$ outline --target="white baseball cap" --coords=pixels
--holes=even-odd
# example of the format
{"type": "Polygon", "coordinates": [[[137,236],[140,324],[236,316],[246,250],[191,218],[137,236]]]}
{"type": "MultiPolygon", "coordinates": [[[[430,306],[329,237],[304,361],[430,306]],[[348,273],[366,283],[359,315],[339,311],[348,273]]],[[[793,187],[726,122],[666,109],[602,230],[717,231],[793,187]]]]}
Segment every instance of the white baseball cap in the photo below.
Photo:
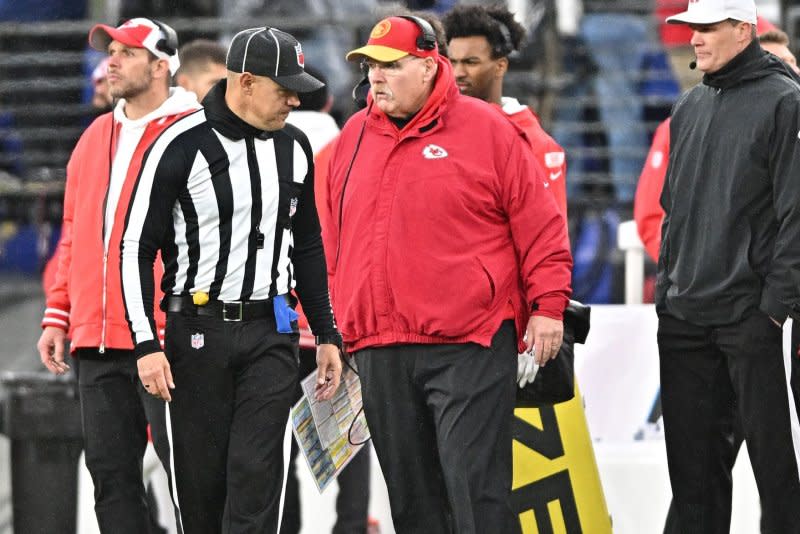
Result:
{"type": "Polygon", "coordinates": [[[687,10],[667,18],[666,22],[672,24],[712,24],[729,19],[750,23],[756,26],[757,20],[756,6],[754,0],[689,0],[687,10]]]}
{"type": "Polygon", "coordinates": [[[108,46],[112,40],[116,40],[128,46],[147,49],[157,57],[168,62],[170,72],[173,76],[180,66],[178,50],[177,36],[172,28],[163,23],[146,18],[133,18],[116,27],[103,24],[96,24],[89,33],[89,44],[98,51],[107,52],[108,46]]]}

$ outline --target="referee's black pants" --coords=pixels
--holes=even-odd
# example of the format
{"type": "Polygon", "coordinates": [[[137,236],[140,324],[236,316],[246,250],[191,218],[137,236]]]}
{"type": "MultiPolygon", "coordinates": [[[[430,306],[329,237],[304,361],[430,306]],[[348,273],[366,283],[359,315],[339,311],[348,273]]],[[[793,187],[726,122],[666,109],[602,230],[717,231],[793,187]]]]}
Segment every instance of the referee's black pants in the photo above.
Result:
{"type": "Polygon", "coordinates": [[[100,531],[106,534],[145,534],[154,532],[152,513],[148,508],[143,480],[143,457],[147,443],[147,424],[150,423],[154,446],[161,461],[166,467],[169,456],[166,434],[164,402],[153,397],[145,392],[138,377],[136,358],[132,350],[107,349],[101,355],[96,348],[81,348],[77,350],[78,364],[78,377],[86,464],[94,484],[95,510],[100,531]]]}
{"type": "Polygon", "coordinates": [[[512,481],[512,423],[515,397],[517,360],[516,337],[512,321],[505,321],[494,337],[490,349],[475,344],[403,345],[364,349],[356,353],[366,417],[375,449],[387,484],[394,526],[398,534],[498,534],[519,533],[520,525],[509,504],[512,481]]]}
{"type": "Polygon", "coordinates": [[[728,534],[730,525],[732,482],[731,471],[736,452],[732,429],[738,412],[760,496],[762,515],[762,534],[800,534],[800,483],[797,404],[789,386],[791,367],[789,355],[784,359],[781,329],[764,313],[756,311],[737,323],[715,327],[703,327],[663,314],[659,317],[658,340],[660,356],[661,390],[668,463],[676,516],[681,534],[728,534]]]}
{"type": "Polygon", "coordinates": [[[290,408],[298,378],[298,334],[278,334],[273,317],[237,322],[225,322],[218,318],[189,316],[173,311],[167,315],[166,349],[175,385],[167,412],[173,450],[177,505],[185,534],[265,534],[277,532],[284,487],[285,466],[289,452],[291,435],[287,426],[290,408]]]}

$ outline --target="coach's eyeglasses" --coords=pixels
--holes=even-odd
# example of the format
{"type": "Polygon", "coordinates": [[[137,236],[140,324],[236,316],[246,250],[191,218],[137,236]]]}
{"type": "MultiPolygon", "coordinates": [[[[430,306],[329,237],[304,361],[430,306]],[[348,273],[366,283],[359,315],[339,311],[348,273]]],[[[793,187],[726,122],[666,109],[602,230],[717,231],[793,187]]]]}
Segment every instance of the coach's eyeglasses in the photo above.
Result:
{"type": "Polygon", "coordinates": [[[379,70],[386,76],[394,76],[400,73],[405,65],[414,60],[425,59],[417,56],[408,55],[400,59],[389,62],[382,62],[371,59],[365,59],[361,61],[361,69],[363,74],[366,75],[373,71],[379,70]]]}

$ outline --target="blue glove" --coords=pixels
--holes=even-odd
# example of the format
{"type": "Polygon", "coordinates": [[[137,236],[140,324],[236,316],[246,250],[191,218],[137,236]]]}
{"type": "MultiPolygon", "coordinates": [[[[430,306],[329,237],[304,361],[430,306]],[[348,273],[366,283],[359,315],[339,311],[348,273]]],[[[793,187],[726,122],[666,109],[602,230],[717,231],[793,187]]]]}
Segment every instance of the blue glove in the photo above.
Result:
{"type": "Polygon", "coordinates": [[[282,333],[287,334],[297,332],[291,323],[297,321],[299,314],[289,306],[286,295],[277,295],[273,300],[274,312],[276,323],[278,333],[282,333]]]}

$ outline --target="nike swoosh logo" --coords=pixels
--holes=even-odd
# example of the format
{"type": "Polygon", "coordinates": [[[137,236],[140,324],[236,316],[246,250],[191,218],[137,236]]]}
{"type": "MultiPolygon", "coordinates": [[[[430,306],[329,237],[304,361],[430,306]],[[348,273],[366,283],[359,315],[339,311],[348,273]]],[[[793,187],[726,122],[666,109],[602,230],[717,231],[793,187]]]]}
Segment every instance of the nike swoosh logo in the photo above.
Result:
{"type": "Polygon", "coordinates": [[[557,172],[551,172],[549,176],[550,180],[553,181],[557,179],[561,176],[562,172],[563,171],[559,171],[557,172]]]}

